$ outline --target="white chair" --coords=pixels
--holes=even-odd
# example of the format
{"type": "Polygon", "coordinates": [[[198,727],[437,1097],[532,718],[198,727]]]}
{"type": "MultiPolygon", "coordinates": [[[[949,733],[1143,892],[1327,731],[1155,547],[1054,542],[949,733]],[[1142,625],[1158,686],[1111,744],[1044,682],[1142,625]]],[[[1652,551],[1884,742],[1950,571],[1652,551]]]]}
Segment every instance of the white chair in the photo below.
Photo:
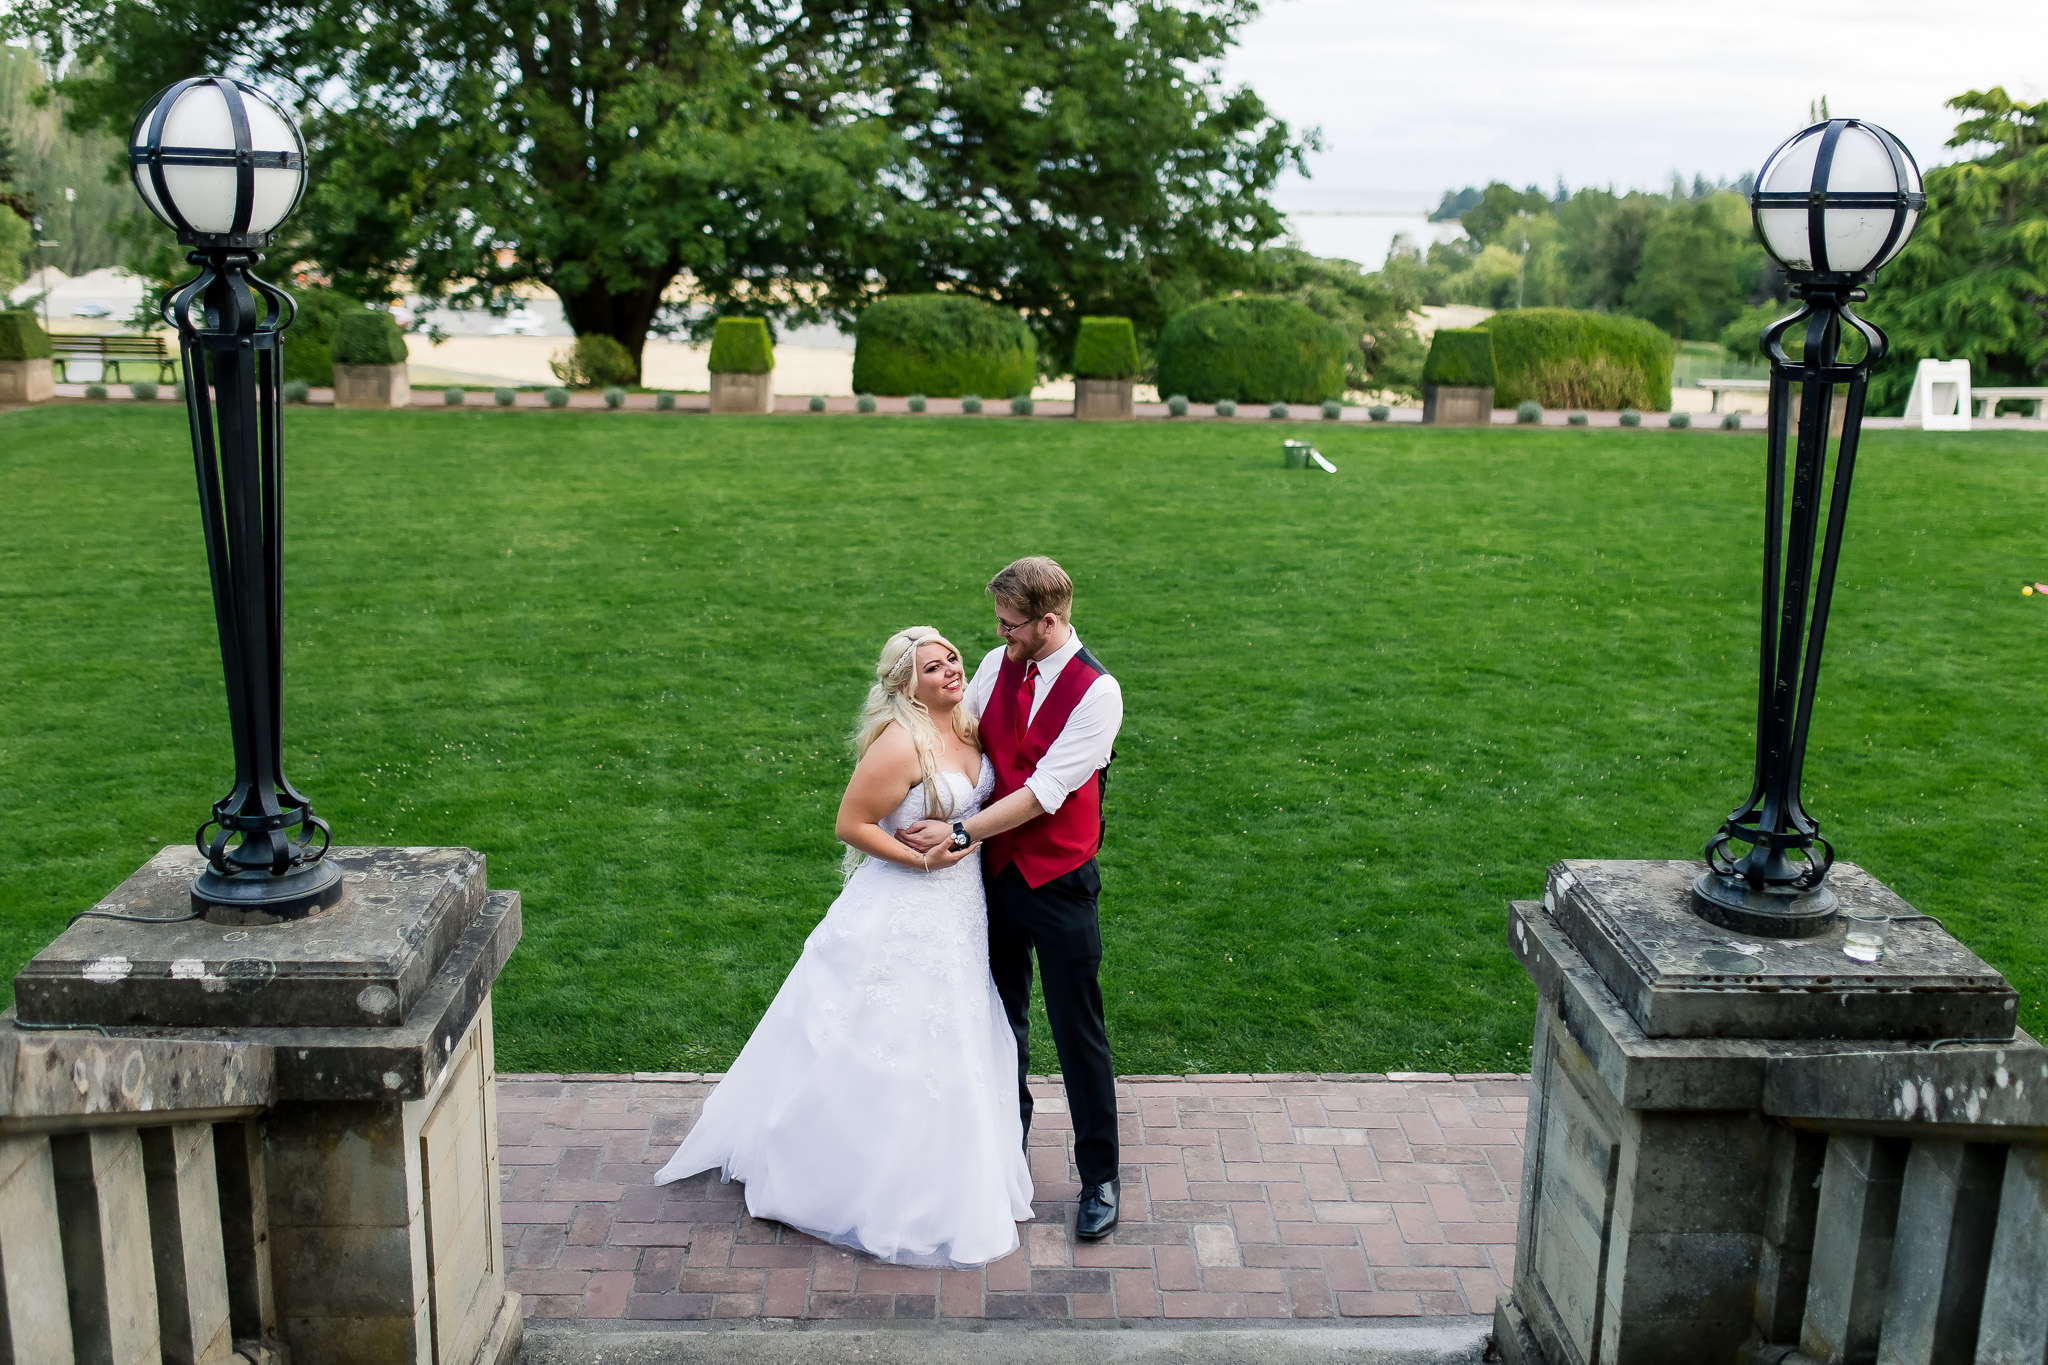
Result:
{"type": "Polygon", "coordinates": [[[1971,381],[1970,366],[1967,360],[1945,361],[1922,358],[1918,363],[1905,414],[1908,424],[1917,420],[1921,429],[1933,431],[1968,431],[1971,427],[1971,381]]]}

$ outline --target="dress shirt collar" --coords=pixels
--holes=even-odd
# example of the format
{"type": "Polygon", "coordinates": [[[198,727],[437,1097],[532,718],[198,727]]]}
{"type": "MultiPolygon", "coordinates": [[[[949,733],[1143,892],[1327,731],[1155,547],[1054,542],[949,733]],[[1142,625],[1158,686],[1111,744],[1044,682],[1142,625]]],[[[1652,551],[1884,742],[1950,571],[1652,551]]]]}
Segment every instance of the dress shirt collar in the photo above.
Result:
{"type": "Polygon", "coordinates": [[[1078,635],[1070,627],[1068,640],[1049,656],[1037,662],[1038,680],[1048,687],[1056,680],[1067,662],[1080,652],[1082,645],[1078,635]]]}

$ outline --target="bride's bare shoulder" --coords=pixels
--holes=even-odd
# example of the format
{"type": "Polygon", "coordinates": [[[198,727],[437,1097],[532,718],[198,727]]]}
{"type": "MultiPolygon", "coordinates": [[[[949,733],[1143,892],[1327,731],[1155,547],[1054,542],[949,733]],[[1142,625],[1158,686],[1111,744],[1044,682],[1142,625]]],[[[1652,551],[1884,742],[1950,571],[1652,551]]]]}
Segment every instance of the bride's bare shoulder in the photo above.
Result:
{"type": "Polygon", "coordinates": [[[860,766],[896,767],[907,763],[914,766],[918,763],[915,741],[901,724],[891,720],[873,739],[862,758],[860,766]]]}

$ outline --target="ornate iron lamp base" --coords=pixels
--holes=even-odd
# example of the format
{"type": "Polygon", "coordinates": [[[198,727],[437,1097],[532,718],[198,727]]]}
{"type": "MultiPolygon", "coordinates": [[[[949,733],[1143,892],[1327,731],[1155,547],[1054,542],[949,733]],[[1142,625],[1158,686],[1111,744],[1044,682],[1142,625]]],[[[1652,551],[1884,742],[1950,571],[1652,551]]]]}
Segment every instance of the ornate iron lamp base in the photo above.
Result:
{"type": "Polygon", "coordinates": [[[210,867],[193,881],[190,894],[193,911],[214,924],[262,924],[304,919],[336,905],[346,890],[339,867],[323,860],[303,864],[280,876],[266,870],[220,874],[210,867]]]}
{"type": "Polygon", "coordinates": [[[1801,893],[1777,893],[1753,890],[1743,878],[1731,877],[1709,870],[1700,874],[1692,886],[1693,911],[1706,921],[1737,932],[1772,938],[1811,938],[1827,932],[1837,917],[1839,898],[1826,885],[1801,893]]]}

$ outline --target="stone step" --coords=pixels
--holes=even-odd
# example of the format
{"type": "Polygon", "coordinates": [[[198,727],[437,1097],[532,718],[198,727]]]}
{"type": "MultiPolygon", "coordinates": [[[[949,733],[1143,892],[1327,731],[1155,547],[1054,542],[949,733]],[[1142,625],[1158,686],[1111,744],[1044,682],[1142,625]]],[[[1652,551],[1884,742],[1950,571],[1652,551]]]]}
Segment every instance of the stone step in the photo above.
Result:
{"type": "Polygon", "coordinates": [[[523,1365],[655,1365],[686,1361],[696,1365],[927,1365],[1089,1365],[1399,1365],[1468,1365],[1481,1361],[1492,1320],[1460,1316],[1424,1324],[1379,1322],[1289,1326],[1224,1322],[1167,1325],[1113,1321],[1092,1327],[1009,1324],[875,1326],[871,1324],[810,1323],[780,1327],[750,1323],[729,1327],[700,1324],[660,1328],[530,1320],[526,1328],[523,1365]]]}

